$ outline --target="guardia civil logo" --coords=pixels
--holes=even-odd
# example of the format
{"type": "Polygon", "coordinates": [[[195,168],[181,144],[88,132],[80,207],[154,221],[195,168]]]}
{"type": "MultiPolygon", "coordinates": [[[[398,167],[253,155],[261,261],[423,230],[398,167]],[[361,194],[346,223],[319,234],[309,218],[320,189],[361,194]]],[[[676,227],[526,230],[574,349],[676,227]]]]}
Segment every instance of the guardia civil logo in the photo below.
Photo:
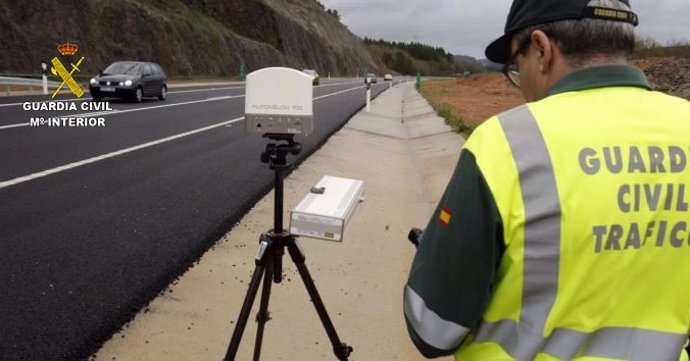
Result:
{"type": "MultiPolygon", "coordinates": [[[[84,59],[83,55],[75,64],[71,63],[68,64],[71,66],[69,72],[57,56],[51,60],[52,65],[51,70],[52,74],[58,76],[62,79],[62,83],[58,87],[53,94],[51,98],[54,98],[66,84],[72,93],[79,98],[83,96],[84,92],[74,79],[72,76],[75,72],[80,72],[79,67],[84,59]]],[[[57,49],[61,56],[75,56],[79,49],[77,45],[69,42],[58,45],[57,49]]]]}
{"type": "MultiPolygon", "coordinates": [[[[41,112],[40,117],[31,116],[28,125],[35,127],[105,127],[105,120],[102,116],[114,111],[108,102],[91,102],[86,99],[80,100],[58,100],[23,103],[23,110],[29,112],[41,112]],[[86,113],[71,114],[79,111],[86,113]],[[46,118],[45,112],[50,112],[46,118]]],[[[84,56],[79,57],[77,61],[73,63],[71,59],[79,52],[78,44],[69,41],[56,47],[63,60],[56,56],[51,59],[51,74],[63,79],[50,98],[55,98],[58,93],[66,86],[77,98],[81,98],[85,93],[73,77],[75,72],[80,72],[79,68],[84,60],[84,56]]]]}

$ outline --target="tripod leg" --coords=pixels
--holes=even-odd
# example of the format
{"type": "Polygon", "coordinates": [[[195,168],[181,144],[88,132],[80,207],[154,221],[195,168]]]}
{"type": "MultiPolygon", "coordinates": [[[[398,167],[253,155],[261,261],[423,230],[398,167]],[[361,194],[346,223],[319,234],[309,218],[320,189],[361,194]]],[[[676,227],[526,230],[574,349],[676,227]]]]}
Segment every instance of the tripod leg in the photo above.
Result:
{"type": "Polygon", "coordinates": [[[265,270],[261,264],[257,263],[251,280],[249,286],[249,288],[245,297],[243,305],[234,330],[228,350],[224,359],[226,361],[234,361],[236,356],[251,309],[263,274],[265,270]]]}
{"type": "Polygon", "coordinates": [[[256,317],[257,324],[257,331],[254,352],[254,361],[259,361],[260,359],[261,348],[265,323],[271,319],[268,310],[268,306],[270,297],[272,282],[272,274],[273,276],[275,265],[270,260],[266,266],[266,270],[264,276],[262,292],[260,303],[260,307],[256,317]]]}
{"type": "Polygon", "coordinates": [[[354,349],[350,346],[341,342],[338,336],[334,326],[320,297],[320,296],[305,264],[305,257],[296,243],[293,236],[287,245],[291,258],[296,265],[302,279],[312,300],[321,321],[325,329],[333,348],[334,353],[339,361],[347,361],[350,354],[354,349]]]}

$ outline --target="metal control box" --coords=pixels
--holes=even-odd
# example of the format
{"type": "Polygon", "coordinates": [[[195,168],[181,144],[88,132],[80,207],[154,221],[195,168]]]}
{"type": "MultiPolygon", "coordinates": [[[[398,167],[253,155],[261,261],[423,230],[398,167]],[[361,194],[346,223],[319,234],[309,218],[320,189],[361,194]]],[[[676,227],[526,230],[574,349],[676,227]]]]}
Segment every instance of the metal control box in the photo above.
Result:
{"type": "Polygon", "coordinates": [[[357,206],[363,200],[364,188],[364,181],[330,176],[324,176],[303,200],[291,211],[290,222],[290,232],[295,235],[341,242],[343,238],[343,234],[354,213],[357,206]]]}

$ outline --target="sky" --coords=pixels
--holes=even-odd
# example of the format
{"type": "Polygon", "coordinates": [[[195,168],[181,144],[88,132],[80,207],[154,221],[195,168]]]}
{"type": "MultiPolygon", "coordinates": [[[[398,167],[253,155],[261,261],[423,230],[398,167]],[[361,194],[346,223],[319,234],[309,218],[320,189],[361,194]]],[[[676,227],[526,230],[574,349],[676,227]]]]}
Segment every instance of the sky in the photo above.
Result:
{"type": "MultiPolygon", "coordinates": [[[[484,58],[484,48],[492,41],[503,34],[504,24],[512,1],[508,0],[340,0],[320,0],[327,8],[336,9],[341,15],[341,20],[356,36],[393,41],[410,42],[414,41],[434,46],[439,46],[456,55],[468,55],[480,59],[484,58]]],[[[690,0],[630,0],[633,10],[640,17],[640,24],[636,29],[637,36],[650,37],[663,45],[680,41],[690,42],[690,0]]]]}

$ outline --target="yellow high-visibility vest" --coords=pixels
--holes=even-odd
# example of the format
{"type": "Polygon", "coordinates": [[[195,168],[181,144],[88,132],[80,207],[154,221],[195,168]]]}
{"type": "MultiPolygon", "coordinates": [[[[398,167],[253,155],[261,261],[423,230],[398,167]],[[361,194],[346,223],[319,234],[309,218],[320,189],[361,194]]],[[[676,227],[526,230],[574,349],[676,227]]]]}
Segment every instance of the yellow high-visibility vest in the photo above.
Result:
{"type": "Polygon", "coordinates": [[[682,346],[687,345],[690,319],[690,103],[681,99],[635,87],[607,87],[557,94],[496,116],[478,127],[465,145],[474,155],[502,216],[506,249],[499,268],[493,294],[480,326],[456,353],[456,360],[575,360],[579,361],[624,360],[655,361],[689,359],[682,346]]]}

